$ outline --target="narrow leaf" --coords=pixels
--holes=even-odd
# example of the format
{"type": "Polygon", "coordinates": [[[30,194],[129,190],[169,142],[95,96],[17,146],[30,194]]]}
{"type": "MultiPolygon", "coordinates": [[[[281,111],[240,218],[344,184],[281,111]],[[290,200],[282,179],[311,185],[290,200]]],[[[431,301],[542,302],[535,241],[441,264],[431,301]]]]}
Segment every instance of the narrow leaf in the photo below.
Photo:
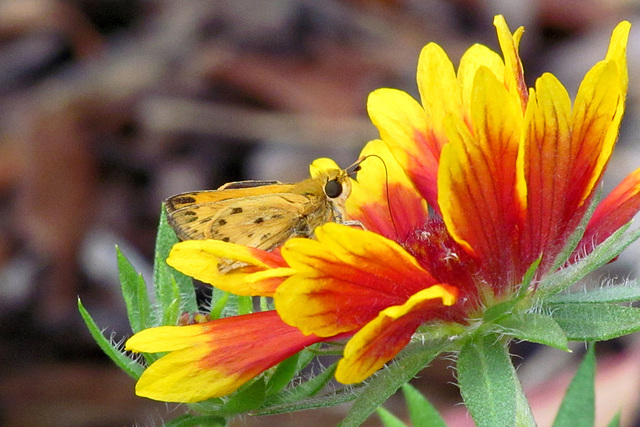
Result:
{"type": "Polygon", "coordinates": [[[379,372],[372,378],[368,382],[354,403],[350,411],[340,424],[343,427],[359,426],[383,403],[403,385],[413,378],[419,371],[425,367],[439,354],[446,348],[447,343],[441,343],[437,345],[434,343],[432,347],[424,351],[411,354],[397,360],[385,369],[379,372]]]}
{"type": "Polygon", "coordinates": [[[207,416],[200,416],[189,414],[185,414],[163,423],[163,427],[193,427],[197,426],[202,427],[224,427],[228,425],[227,419],[223,417],[206,415],[207,416]]]}
{"type": "Polygon", "coordinates": [[[569,351],[567,344],[567,338],[563,330],[553,318],[549,315],[538,313],[518,313],[501,319],[497,324],[507,333],[519,339],[546,345],[566,351],[569,351]]]}
{"type": "Polygon", "coordinates": [[[303,382],[296,386],[285,389],[267,398],[264,407],[259,410],[263,411],[268,410],[268,406],[273,406],[300,401],[307,399],[313,396],[323,389],[326,384],[332,379],[337,366],[337,363],[330,366],[314,377],[303,382]]]}
{"type": "Polygon", "coordinates": [[[330,407],[348,402],[353,400],[357,397],[357,393],[361,387],[355,386],[357,387],[345,387],[332,394],[320,396],[315,396],[311,398],[298,401],[293,401],[278,405],[269,406],[268,408],[255,410],[250,412],[251,415],[271,415],[305,410],[330,407]]]}
{"type": "Polygon", "coordinates": [[[621,414],[622,413],[618,412],[609,423],[607,426],[608,427],[620,427],[621,418],[621,414]]]}
{"type": "Polygon", "coordinates": [[[78,299],[78,309],[91,335],[102,350],[116,365],[130,376],[136,380],[141,376],[144,369],[143,367],[130,358],[118,348],[118,346],[104,336],[91,316],[82,304],[80,299],[78,299]]]}
{"type": "Polygon", "coordinates": [[[409,410],[410,419],[413,427],[447,427],[446,424],[436,409],[416,388],[407,383],[402,386],[404,396],[407,402],[407,406],[409,410]]]}
{"type": "Polygon", "coordinates": [[[156,300],[160,305],[161,314],[174,303],[174,281],[179,291],[180,299],[180,309],[192,313],[197,312],[197,304],[192,280],[187,276],[177,271],[166,264],[166,260],[174,244],[178,242],[178,239],[170,226],[169,226],[164,208],[161,211],[160,221],[156,241],[154,260],[154,281],[156,300]]]}
{"type": "Polygon", "coordinates": [[[176,282],[172,276],[172,289],[173,293],[170,305],[166,307],[163,316],[163,325],[176,325],[179,318],[182,313],[183,313],[182,306],[181,296],[176,282]]]}
{"type": "Polygon", "coordinates": [[[300,357],[300,353],[297,353],[279,364],[267,382],[267,394],[272,395],[280,391],[291,381],[298,371],[298,361],[300,357]]]}
{"type": "Polygon", "coordinates": [[[610,237],[600,244],[588,255],[577,262],[546,277],[540,282],[536,294],[537,299],[544,300],[549,296],[557,293],[576,283],[589,273],[608,263],[616,257],[628,246],[640,237],[640,229],[628,231],[629,223],[616,231],[610,237]]]}
{"type": "Polygon", "coordinates": [[[594,345],[590,345],[585,357],[569,387],[554,421],[553,427],[594,426],[595,418],[595,363],[594,345]]]}
{"type": "Polygon", "coordinates": [[[571,304],[551,304],[547,307],[555,320],[563,330],[569,340],[584,341],[600,341],[607,340],[632,333],[640,330],[640,308],[626,307],[614,304],[596,303],[573,303],[571,304]]]}
{"type": "Polygon", "coordinates": [[[635,280],[627,283],[616,285],[611,285],[582,292],[565,293],[554,295],[544,301],[547,303],[553,303],[557,304],[564,303],[606,303],[627,302],[640,300],[640,284],[635,280]]]}
{"type": "Polygon", "coordinates": [[[408,427],[403,421],[387,410],[383,407],[378,407],[376,410],[378,415],[380,418],[384,427],[408,427]]]}
{"type": "Polygon", "coordinates": [[[147,291],[146,285],[142,275],[138,274],[133,266],[123,254],[117,246],[116,251],[119,278],[123,297],[127,311],[129,322],[134,333],[135,333],[152,326],[153,320],[151,317],[151,305],[147,291]]]}
{"type": "Polygon", "coordinates": [[[527,424],[520,425],[534,425],[531,417],[526,414],[518,414],[518,410],[529,412],[528,408],[521,408],[518,401],[519,397],[522,391],[507,349],[506,345],[495,336],[488,335],[469,342],[463,346],[460,352],[457,365],[458,380],[463,399],[469,411],[477,426],[515,425],[517,419],[529,420],[527,424]]]}
{"type": "Polygon", "coordinates": [[[244,413],[257,408],[264,402],[266,395],[266,382],[262,376],[254,381],[244,386],[231,396],[222,410],[221,413],[225,415],[244,413]]]}

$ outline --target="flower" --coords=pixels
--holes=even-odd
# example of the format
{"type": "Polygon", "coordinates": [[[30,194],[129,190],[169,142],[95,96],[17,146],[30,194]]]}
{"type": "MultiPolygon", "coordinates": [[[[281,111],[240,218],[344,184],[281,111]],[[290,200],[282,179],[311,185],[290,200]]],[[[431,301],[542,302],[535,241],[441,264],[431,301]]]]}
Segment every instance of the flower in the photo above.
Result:
{"type": "MultiPolygon", "coordinates": [[[[501,15],[494,20],[504,60],[485,46],[474,45],[462,56],[457,72],[443,50],[433,42],[424,48],[419,59],[417,79],[422,105],[402,90],[380,89],[371,93],[367,107],[382,139],[369,142],[361,154],[366,157],[346,205],[348,219],[358,221],[363,227],[329,223],[315,229],[315,239],[290,238],[275,254],[218,241],[179,242],[167,262],[186,274],[238,294],[272,296],[276,310],[220,319],[197,325],[154,328],[137,333],[125,344],[129,350],[149,352],[171,352],[150,366],[139,380],[136,393],[161,400],[191,402],[227,394],[252,378],[310,344],[348,338],[335,377],[345,384],[361,382],[397,355],[408,344],[418,327],[441,325],[473,326],[487,308],[520,295],[525,273],[535,266],[534,283],[542,283],[546,275],[569,263],[574,263],[630,220],[640,208],[640,169],[632,174],[596,207],[577,246],[571,237],[579,230],[592,203],[617,137],[627,89],[626,43],[630,26],[626,21],[615,27],[606,57],[586,74],[572,107],[568,93],[552,74],[543,74],[532,88],[527,89],[517,48],[523,29],[511,33],[501,15]],[[222,276],[216,271],[218,257],[244,262],[247,266],[222,276]]],[[[527,290],[530,306],[534,305],[535,285],[527,290]]]]}

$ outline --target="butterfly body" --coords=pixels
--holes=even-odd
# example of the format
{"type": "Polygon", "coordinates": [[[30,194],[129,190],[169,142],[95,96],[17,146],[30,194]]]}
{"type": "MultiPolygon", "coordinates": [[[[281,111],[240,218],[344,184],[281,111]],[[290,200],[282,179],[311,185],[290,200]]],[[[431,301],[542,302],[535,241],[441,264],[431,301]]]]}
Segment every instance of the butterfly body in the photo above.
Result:
{"type": "Polygon", "coordinates": [[[228,183],[216,190],[209,190],[184,193],[173,196],[166,200],[165,205],[168,215],[168,220],[181,240],[214,239],[269,250],[279,246],[292,237],[311,237],[316,227],[330,221],[344,222],[344,204],[351,191],[351,183],[348,172],[337,167],[314,168],[312,164],[312,177],[295,184],[284,184],[274,181],[244,181],[228,183]]]}

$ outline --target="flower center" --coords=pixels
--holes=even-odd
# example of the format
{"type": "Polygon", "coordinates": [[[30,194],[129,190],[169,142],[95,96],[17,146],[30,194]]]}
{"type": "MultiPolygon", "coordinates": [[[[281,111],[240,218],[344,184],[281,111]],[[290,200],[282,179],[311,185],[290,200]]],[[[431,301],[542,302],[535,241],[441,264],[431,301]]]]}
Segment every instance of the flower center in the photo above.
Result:
{"type": "Polygon", "coordinates": [[[457,303],[470,309],[477,308],[480,301],[479,285],[485,283],[480,278],[480,270],[475,261],[450,235],[441,219],[431,218],[422,226],[413,230],[402,244],[405,249],[414,256],[420,265],[432,274],[434,278],[440,282],[456,286],[461,290],[457,303]]]}

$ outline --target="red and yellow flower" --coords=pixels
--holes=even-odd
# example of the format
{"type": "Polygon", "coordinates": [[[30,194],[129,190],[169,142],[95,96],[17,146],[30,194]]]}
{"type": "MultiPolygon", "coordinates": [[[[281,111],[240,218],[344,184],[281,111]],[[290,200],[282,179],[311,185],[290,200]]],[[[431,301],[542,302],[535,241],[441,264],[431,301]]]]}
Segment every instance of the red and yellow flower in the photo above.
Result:
{"type": "Polygon", "coordinates": [[[361,382],[393,358],[407,345],[418,326],[440,324],[469,325],[493,304],[512,298],[519,290],[526,271],[537,262],[535,280],[540,280],[559,265],[577,261],[627,222],[640,208],[640,169],[632,174],[597,206],[573,255],[560,259],[574,233],[584,221],[616,142],[627,89],[626,45],[630,25],[624,21],[614,30],[606,57],[587,73],[572,104],[566,90],[552,74],[543,74],[531,89],[526,87],[518,51],[522,28],[512,34],[501,16],[494,19],[503,57],[483,46],[475,45],[462,56],[457,72],[443,50],[435,44],[426,45],[420,56],[417,73],[421,104],[400,90],[380,89],[370,94],[368,111],[382,138],[369,143],[362,152],[366,158],[347,202],[348,218],[360,222],[364,229],[331,223],[315,229],[315,239],[294,238],[286,242],[276,254],[217,241],[190,241],[177,244],[167,262],[180,271],[236,294],[267,296],[274,298],[275,310],[231,317],[189,326],[168,326],[144,330],[127,341],[127,349],[145,352],[171,352],[147,368],[137,385],[137,394],[165,401],[194,402],[230,393],[250,379],[313,343],[349,338],[335,376],[342,383],[361,382]],[[217,260],[222,257],[244,262],[246,266],[225,275],[218,275],[217,260]]]}

